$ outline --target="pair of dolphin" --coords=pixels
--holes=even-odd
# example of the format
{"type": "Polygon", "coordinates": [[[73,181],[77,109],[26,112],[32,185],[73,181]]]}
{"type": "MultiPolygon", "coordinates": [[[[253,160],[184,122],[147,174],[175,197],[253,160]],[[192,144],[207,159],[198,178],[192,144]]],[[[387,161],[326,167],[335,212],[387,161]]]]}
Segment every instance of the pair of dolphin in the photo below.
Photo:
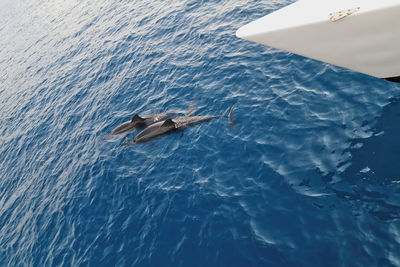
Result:
{"type": "MultiPolygon", "coordinates": [[[[136,144],[150,140],[157,137],[171,132],[185,129],[188,127],[217,118],[225,117],[227,115],[217,115],[219,116],[211,115],[197,116],[193,115],[193,112],[190,112],[188,116],[182,116],[171,119],[171,118],[153,123],[140,132],[134,139],[129,142],[130,145],[136,144]]],[[[232,127],[236,126],[233,121],[233,111],[236,105],[235,103],[231,108],[227,116],[232,127]]]]}
{"type": "Polygon", "coordinates": [[[144,128],[150,125],[166,119],[172,116],[186,113],[184,112],[186,111],[178,110],[172,110],[162,113],[148,115],[144,116],[140,116],[137,114],[134,115],[131,120],[123,123],[114,129],[113,129],[109,135],[109,136],[124,135],[128,134],[131,131],[135,129],[139,129],[144,128]]]}
{"type": "MultiPolygon", "coordinates": [[[[180,110],[171,110],[166,112],[144,116],[134,115],[130,121],[125,122],[114,129],[111,132],[108,136],[125,136],[134,129],[144,128],[135,138],[128,143],[132,145],[150,140],[161,135],[175,131],[184,129],[190,126],[217,118],[225,117],[225,115],[220,115],[216,116],[212,115],[198,116],[193,115],[194,111],[193,102],[189,107],[188,112],[180,110]],[[176,117],[172,119],[169,117],[187,113],[190,115],[176,117]]],[[[231,107],[229,114],[227,116],[232,127],[236,126],[233,121],[233,109],[235,108],[236,104],[231,107]]]]}

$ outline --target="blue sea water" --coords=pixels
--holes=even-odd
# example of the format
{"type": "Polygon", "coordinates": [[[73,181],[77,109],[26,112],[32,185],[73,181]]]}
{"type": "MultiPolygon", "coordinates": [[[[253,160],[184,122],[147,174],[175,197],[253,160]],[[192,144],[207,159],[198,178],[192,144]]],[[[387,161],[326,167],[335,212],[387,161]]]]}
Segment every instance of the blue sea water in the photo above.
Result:
{"type": "Polygon", "coordinates": [[[240,26],[291,3],[285,0],[263,1],[174,1],[125,1],[0,0],[0,266],[400,266],[400,173],[398,165],[400,150],[400,85],[381,80],[236,38],[234,33],[240,26]],[[232,104],[238,103],[234,113],[236,129],[232,129],[224,117],[140,145],[125,147],[126,139],[109,142],[104,138],[112,129],[135,114],[161,112],[168,109],[186,109],[194,99],[197,114],[224,114],[232,104]]]}

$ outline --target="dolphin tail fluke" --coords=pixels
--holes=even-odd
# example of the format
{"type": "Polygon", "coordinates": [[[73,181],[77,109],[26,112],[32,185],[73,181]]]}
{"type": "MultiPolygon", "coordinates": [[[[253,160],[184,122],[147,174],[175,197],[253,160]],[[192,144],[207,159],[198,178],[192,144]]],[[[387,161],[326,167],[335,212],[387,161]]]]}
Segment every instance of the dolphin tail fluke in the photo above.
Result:
{"type": "Polygon", "coordinates": [[[233,129],[236,129],[236,125],[233,119],[233,112],[237,104],[234,104],[230,109],[230,110],[227,116],[230,124],[233,129]]]}

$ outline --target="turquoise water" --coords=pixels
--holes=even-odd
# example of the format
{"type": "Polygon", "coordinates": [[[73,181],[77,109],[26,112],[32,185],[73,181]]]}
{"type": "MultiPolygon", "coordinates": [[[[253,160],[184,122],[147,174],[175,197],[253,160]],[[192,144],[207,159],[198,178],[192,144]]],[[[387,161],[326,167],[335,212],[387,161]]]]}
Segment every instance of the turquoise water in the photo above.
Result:
{"type": "MultiPolygon", "coordinates": [[[[397,165],[399,152],[400,90],[399,85],[235,38],[235,31],[241,26],[293,1],[58,1],[20,1],[1,0],[0,8],[0,266],[400,266],[400,174],[397,165]],[[136,113],[147,114],[173,109],[186,109],[194,99],[198,115],[223,115],[233,104],[238,103],[234,113],[236,129],[231,128],[226,118],[216,119],[144,144],[126,147],[126,139],[107,141],[104,137],[115,127],[136,113]]],[[[135,137],[135,132],[127,136],[127,141],[135,137]]]]}

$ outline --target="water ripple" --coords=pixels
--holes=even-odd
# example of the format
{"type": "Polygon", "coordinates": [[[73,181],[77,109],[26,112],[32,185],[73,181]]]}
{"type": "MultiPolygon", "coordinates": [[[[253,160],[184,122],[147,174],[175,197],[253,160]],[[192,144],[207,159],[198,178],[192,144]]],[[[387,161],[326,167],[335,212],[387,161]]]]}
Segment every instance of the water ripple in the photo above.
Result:
{"type": "MultiPolygon", "coordinates": [[[[106,2],[38,0],[33,2],[5,0],[0,5],[0,103],[0,266],[126,266],[139,265],[326,266],[365,265],[382,266],[399,265],[400,227],[399,175],[397,171],[399,90],[397,85],[235,38],[236,29],[246,23],[286,5],[293,1],[222,1],[146,2],[128,1],[106,2]],[[104,137],[117,125],[127,120],[135,113],[148,114],[169,109],[186,109],[195,98],[196,114],[222,115],[237,102],[234,117],[237,127],[232,129],[226,118],[217,119],[140,145],[125,147],[126,140],[105,141],[104,137]]],[[[130,140],[136,133],[126,136],[130,140]]]]}

